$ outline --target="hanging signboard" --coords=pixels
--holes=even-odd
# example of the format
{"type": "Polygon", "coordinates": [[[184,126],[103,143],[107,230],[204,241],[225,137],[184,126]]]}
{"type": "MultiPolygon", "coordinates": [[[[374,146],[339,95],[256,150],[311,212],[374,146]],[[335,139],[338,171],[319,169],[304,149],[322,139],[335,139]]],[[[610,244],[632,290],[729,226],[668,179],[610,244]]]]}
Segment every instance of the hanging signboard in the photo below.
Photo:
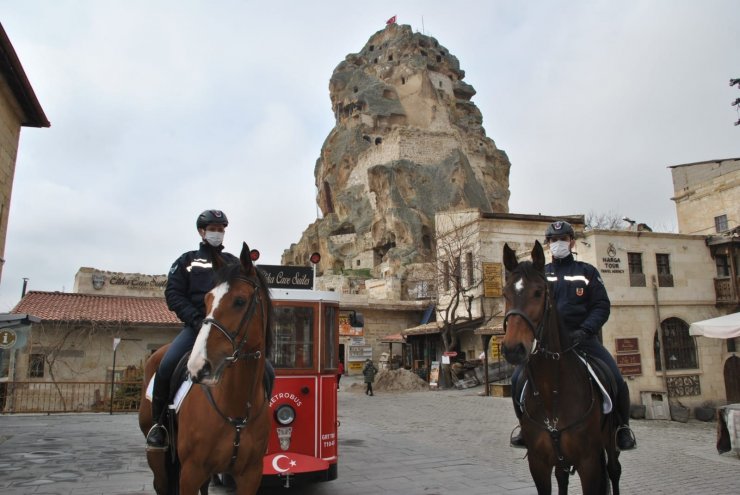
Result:
{"type": "Polygon", "coordinates": [[[431,388],[437,388],[438,386],[439,375],[440,365],[439,361],[431,361],[430,377],[429,384],[431,388]]]}
{"type": "Polygon", "coordinates": [[[484,297],[502,297],[502,267],[501,263],[485,262],[482,263],[483,275],[484,297]]]}

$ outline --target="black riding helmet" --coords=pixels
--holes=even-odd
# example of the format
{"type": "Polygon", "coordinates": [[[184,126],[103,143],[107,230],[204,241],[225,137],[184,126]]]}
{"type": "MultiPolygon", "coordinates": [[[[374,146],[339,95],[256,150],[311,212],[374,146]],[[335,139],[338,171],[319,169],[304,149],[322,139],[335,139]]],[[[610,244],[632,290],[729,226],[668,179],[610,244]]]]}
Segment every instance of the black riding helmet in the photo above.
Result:
{"type": "Polygon", "coordinates": [[[224,226],[224,227],[228,226],[228,220],[225,214],[220,210],[205,210],[198,216],[196,224],[198,229],[205,229],[208,225],[215,224],[219,224],[224,226]]]}
{"type": "Polygon", "coordinates": [[[549,242],[552,236],[565,235],[569,235],[573,238],[575,238],[575,233],[573,228],[571,224],[565,221],[557,221],[552,223],[548,226],[546,230],[545,237],[546,242],[549,242]]]}

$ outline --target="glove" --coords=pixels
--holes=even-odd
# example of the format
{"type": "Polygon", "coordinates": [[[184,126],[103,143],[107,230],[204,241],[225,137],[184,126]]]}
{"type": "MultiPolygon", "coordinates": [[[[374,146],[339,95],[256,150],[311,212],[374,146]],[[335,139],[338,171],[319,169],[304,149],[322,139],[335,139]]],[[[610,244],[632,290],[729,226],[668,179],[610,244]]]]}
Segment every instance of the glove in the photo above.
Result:
{"type": "Polygon", "coordinates": [[[591,334],[583,328],[578,328],[580,329],[575,330],[570,333],[570,338],[574,345],[576,345],[590,337],[591,334]]]}
{"type": "Polygon", "coordinates": [[[198,317],[193,320],[190,326],[197,333],[198,333],[201,327],[203,322],[203,318],[202,317],[198,317]]]}

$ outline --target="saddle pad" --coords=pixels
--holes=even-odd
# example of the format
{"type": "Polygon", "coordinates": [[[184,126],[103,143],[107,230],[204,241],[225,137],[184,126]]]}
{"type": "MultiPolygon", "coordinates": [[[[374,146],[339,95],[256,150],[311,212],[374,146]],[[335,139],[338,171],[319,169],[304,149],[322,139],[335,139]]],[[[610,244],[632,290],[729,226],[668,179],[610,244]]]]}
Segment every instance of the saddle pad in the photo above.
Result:
{"type": "MultiPolygon", "coordinates": [[[[173,400],[173,402],[170,406],[174,405],[175,412],[179,412],[179,409],[184,399],[193,385],[192,381],[188,379],[183,382],[178,389],[173,400]]],[[[152,400],[153,388],[155,373],[150,380],[146,390],[146,398],[151,401],[152,400]]]]}
{"type": "MultiPolygon", "coordinates": [[[[603,400],[602,407],[603,414],[607,414],[611,412],[613,408],[613,404],[611,399],[604,386],[599,379],[595,372],[587,361],[578,354],[579,359],[583,362],[589,372],[597,384],[602,393],[603,400]]],[[[523,411],[525,395],[528,384],[528,380],[525,380],[520,396],[519,402],[521,410],[523,411]]]]}

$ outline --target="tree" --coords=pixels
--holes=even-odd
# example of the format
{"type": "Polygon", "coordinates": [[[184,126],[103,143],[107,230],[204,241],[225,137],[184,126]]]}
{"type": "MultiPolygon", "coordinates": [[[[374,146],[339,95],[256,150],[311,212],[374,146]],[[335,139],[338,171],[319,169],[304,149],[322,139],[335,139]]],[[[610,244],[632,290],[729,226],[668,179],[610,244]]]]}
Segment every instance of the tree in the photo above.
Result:
{"type": "Polygon", "coordinates": [[[633,221],[629,221],[626,217],[612,211],[605,213],[597,213],[592,210],[586,215],[585,222],[585,227],[590,230],[627,230],[633,221]],[[626,222],[628,226],[624,226],[626,222]]]}
{"type": "MultiPolygon", "coordinates": [[[[437,283],[437,313],[442,323],[440,335],[444,351],[449,352],[456,351],[459,343],[458,330],[467,323],[484,323],[491,318],[486,316],[480,290],[483,283],[482,268],[476,236],[477,232],[473,221],[466,221],[465,215],[456,216],[450,215],[437,216],[437,235],[435,239],[437,283]]],[[[440,369],[440,386],[445,387],[451,384],[450,366],[443,364],[440,369]]]]}

